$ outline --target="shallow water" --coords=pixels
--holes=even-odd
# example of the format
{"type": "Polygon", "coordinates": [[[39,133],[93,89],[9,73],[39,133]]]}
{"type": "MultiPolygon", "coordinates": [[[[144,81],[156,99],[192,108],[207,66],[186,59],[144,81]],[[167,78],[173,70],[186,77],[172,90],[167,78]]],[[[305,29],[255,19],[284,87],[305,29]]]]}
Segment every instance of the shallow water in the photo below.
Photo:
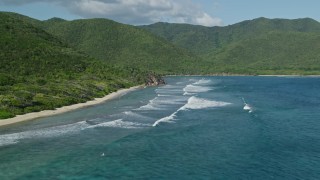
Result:
{"type": "Polygon", "coordinates": [[[0,179],[113,179],[117,178],[128,179],[136,178],[141,179],[300,179],[320,179],[320,90],[320,78],[264,77],[169,77],[165,86],[147,88],[132,92],[124,96],[100,105],[82,109],[55,116],[0,128],[0,179]]]}

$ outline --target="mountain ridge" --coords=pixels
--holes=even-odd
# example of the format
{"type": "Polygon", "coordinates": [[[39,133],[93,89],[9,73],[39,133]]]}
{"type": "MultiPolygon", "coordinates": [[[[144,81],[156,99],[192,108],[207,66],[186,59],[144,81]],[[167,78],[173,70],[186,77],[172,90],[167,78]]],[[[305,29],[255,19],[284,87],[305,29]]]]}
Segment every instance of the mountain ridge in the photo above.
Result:
{"type": "MultiPolygon", "coordinates": [[[[243,21],[235,24],[222,27],[208,27],[183,24],[157,23],[145,26],[138,26],[147,30],[168,40],[177,46],[184,48],[199,56],[204,61],[211,65],[208,71],[217,73],[252,74],[272,74],[276,73],[293,74],[309,74],[311,73],[320,74],[319,69],[320,60],[316,48],[310,47],[307,42],[303,40],[302,36],[304,36],[312,42],[316,42],[317,38],[314,34],[320,33],[320,23],[310,18],[303,18],[290,20],[286,19],[270,19],[261,17],[256,19],[243,21]],[[298,52],[305,53],[297,47],[304,49],[304,47],[309,47],[308,51],[311,56],[305,56],[306,59],[299,59],[298,56],[291,59],[283,58],[284,57],[290,57],[290,54],[295,54],[298,52]],[[268,63],[274,63],[274,71],[269,69],[261,69],[261,66],[254,66],[262,63],[260,61],[266,61],[266,58],[274,59],[268,63]],[[241,44],[245,44],[249,47],[251,51],[244,54],[241,44]],[[268,52],[268,50],[278,48],[283,49],[283,52],[276,51],[272,53],[272,51],[268,52]],[[280,38],[281,42],[273,37],[275,36],[288,38],[286,39],[280,38]],[[290,41],[290,39],[301,39],[301,44],[297,41],[290,41]],[[270,56],[258,56],[259,53],[270,56]],[[230,59],[238,59],[231,62],[230,59]],[[312,71],[308,71],[308,69],[315,69],[312,71]],[[250,43],[256,44],[254,47],[250,43]],[[262,51],[260,47],[265,47],[262,51]],[[314,64],[311,66],[311,61],[314,64]],[[257,44],[258,40],[260,44],[257,44]]],[[[318,44],[316,43],[314,47],[318,47],[318,44]]]]}

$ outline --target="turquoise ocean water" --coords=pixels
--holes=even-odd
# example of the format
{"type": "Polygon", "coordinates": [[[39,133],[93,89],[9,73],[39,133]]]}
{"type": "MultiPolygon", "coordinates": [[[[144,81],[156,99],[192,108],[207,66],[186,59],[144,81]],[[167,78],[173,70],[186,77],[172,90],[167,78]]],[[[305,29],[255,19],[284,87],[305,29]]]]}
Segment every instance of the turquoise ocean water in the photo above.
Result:
{"type": "Polygon", "coordinates": [[[103,104],[63,114],[0,128],[0,180],[13,179],[291,179],[320,179],[320,78],[277,77],[166,77],[167,85],[159,87],[150,87],[132,92],[126,95],[103,104]]]}

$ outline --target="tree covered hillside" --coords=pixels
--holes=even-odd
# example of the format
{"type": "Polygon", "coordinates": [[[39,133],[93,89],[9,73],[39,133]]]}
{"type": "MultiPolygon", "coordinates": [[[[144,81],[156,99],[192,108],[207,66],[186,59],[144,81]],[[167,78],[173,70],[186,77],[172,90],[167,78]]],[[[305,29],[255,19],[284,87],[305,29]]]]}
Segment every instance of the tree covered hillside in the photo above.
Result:
{"type": "Polygon", "coordinates": [[[223,27],[207,27],[184,24],[180,24],[158,23],[140,27],[164,38],[168,40],[177,46],[187,49],[202,58],[202,60],[210,64],[210,73],[219,73],[262,74],[272,74],[276,73],[285,74],[320,74],[319,68],[320,64],[318,46],[319,48],[318,34],[320,34],[320,23],[312,19],[308,18],[291,20],[283,19],[275,19],[259,18],[252,20],[244,21],[236,24],[223,27]]]}
{"type": "Polygon", "coordinates": [[[64,21],[56,19],[52,19],[44,22],[45,30],[54,35],[64,40],[74,48],[91,56],[106,62],[123,66],[128,66],[150,71],[154,71],[159,73],[170,74],[182,73],[189,74],[201,72],[201,68],[193,68],[196,67],[200,67],[197,64],[199,58],[193,55],[186,50],[175,46],[164,39],[156,36],[151,33],[133,26],[121,24],[107,19],[90,19],[84,20],[64,21]]]}
{"type": "Polygon", "coordinates": [[[245,74],[286,74],[309,75],[320,74],[320,33],[283,32],[269,32],[258,37],[237,42],[232,43],[224,48],[209,55],[206,59],[212,63],[212,72],[245,74]]]}
{"type": "Polygon", "coordinates": [[[7,14],[8,13],[0,13],[0,112],[0,119],[5,118],[12,117],[17,114],[20,114],[47,109],[52,109],[62,106],[86,101],[94,98],[102,96],[118,89],[144,83],[145,74],[140,71],[133,68],[124,68],[100,61],[74,50],[68,45],[50,34],[28,22],[7,14]]]}

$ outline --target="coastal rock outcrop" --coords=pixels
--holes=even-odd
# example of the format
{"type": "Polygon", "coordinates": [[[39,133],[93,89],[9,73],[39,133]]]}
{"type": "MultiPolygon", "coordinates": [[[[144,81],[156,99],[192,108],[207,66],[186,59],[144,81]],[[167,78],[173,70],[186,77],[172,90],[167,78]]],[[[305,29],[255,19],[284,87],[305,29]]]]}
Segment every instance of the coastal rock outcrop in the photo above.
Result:
{"type": "Polygon", "coordinates": [[[146,86],[155,86],[162,85],[166,84],[163,78],[159,75],[153,73],[149,73],[147,76],[145,83],[146,86]]]}

